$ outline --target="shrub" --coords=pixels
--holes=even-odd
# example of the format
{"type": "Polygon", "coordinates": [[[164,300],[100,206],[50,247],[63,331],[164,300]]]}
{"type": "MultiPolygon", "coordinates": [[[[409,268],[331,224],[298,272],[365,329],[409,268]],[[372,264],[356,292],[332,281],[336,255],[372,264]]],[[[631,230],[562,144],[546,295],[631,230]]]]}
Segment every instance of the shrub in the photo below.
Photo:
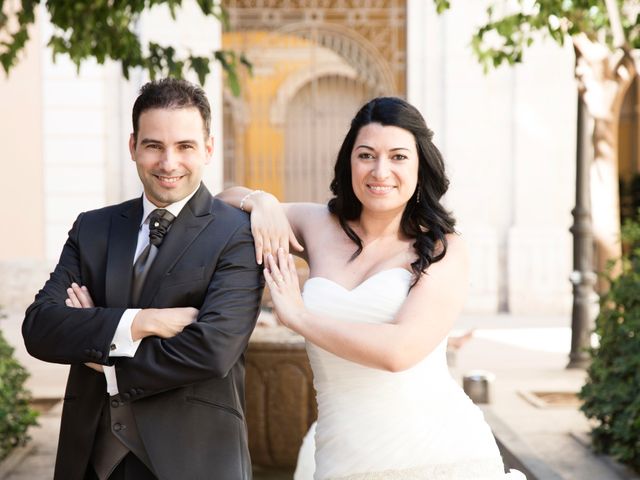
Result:
{"type": "Polygon", "coordinates": [[[37,412],[30,408],[29,403],[31,398],[30,394],[24,387],[24,383],[28,376],[27,370],[13,357],[14,349],[8,344],[0,330],[0,460],[4,459],[13,448],[26,444],[29,439],[27,432],[28,427],[36,424],[37,412]]]}
{"type": "Polygon", "coordinates": [[[595,331],[599,338],[599,346],[590,350],[592,362],[588,370],[587,381],[579,393],[584,402],[582,409],[588,418],[596,420],[596,425],[592,430],[592,446],[597,452],[609,454],[615,459],[628,465],[636,471],[640,471],[640,250],[640,222],[627,219],[622,229],[624,253],[621,259],[621,274],[613,278],[607,273],[611,288],[600,298],[600,312],[597,318],[595,331]]]}

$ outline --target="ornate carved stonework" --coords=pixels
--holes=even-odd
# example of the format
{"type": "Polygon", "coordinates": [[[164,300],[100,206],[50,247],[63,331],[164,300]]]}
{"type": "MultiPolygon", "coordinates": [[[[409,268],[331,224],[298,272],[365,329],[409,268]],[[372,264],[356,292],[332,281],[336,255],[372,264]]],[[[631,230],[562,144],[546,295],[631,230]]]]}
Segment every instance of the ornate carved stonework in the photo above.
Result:
{"type": "Polygon", "coordinates": [[[262,467],[293,469],[296,463],[298,452],[304,436],[317,415],[317,410],[311,370],[306,353],[303,338],[295,334],[283,326],[258,326],[252,336],[246,356],[246,412],[248,427],[250,452],[253,464],[262,467]]]}
{"type": "Polygon", "coordinates": [[[271,1],[225,0],[224,4],[230,16],[229,28],[223,35],[223,48],[243,53],[252,65],[252,75],[242,71],[240,76],[241,96],[232,102],[226,96],[224,137],[225,151],[225,185],[239,184],[268,191],[284,201],[327,201],[337,152],[353,116],[365,102],[376,96],[405,96],[406,58],[406,6],[403,0],[369,1],[329,1],[325,0],[271,1]]]}
{"type": "Polygon", "coordinates": [[[395,85],[395,94],[404,96],[406,88],[406,2],[402,0],[226,0],[222,1],[229,13],[229,25],[231,31],[263,30],[270,31],[278,30],[292,24],[307,24],[310,30],[325,25],[342,26],[358,34],[374,47],[392,72],[395,85]]]}

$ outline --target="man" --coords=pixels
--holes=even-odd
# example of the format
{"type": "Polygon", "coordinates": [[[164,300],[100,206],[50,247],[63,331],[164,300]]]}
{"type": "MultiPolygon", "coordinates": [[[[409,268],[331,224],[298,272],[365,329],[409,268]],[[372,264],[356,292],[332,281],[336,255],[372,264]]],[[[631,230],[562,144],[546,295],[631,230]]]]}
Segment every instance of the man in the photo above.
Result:
{"type": "Polygon", "coordinates": [[[143,197],[79,215],[73,226],[56,268],[27,311],[22,331],[29,354],[46,361],[71,365],[66,389],[55,473],[55,479],[251,479],[251,471],[244,414],[244,353],[258,314],[263,283],[246,214],[215,200],[201,183],[204,167],[210,160],[213,144],[210,135],[210,107],[202,89],[183,81],[168,79],[144,85],[133,109],[133,132],[128,145],[144,189],[143,197]]]}

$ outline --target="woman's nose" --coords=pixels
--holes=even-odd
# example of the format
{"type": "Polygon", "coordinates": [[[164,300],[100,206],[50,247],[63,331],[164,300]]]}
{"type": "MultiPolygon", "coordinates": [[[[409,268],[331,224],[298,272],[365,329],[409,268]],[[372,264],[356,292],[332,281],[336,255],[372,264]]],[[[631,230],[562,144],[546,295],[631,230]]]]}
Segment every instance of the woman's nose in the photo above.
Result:
{"type": "Polygon", "coordinates": [[[372,174],[374,178],[381,180],[387,178],[389,174],[389,161],[385,158],[379,158],[376,162],[373,169],[372,174]]]}

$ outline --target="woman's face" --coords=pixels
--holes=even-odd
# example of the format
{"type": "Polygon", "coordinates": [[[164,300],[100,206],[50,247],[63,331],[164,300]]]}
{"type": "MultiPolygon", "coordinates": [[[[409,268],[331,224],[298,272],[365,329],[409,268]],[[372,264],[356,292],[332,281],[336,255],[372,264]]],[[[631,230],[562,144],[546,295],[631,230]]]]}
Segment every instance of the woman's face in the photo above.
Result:
{"type": "Polygon", "coordinates": [[[380,213],[384,212],[403,211],[407,203],[414,193],[417,185],[419,160],[414,135],[407,130],[393,126],[383,126],[378,123],[371,123],[361,128],[356,138],[351,156],[352,187],[355,194],[363,206],[363,210],[380,213]]]}

